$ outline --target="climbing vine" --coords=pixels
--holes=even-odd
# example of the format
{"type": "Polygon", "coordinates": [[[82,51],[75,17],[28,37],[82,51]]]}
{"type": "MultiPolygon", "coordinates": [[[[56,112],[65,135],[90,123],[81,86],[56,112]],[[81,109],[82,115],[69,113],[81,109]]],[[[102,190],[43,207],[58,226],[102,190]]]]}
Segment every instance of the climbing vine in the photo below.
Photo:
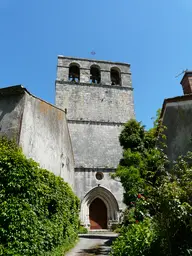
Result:
{"type": "Polygon", "coordinates": [[[70,188],[61,178],[56,176],[50,172],[39,167],[37,163],[30,159],[26,158],[19,147],[15,143],[4,138],[0,138],[0,255],[6,256],[15,255],[32,255],[30,256],[49,255],[58,247],[63,245],[63,249],[67,248],[69,244],[73,244],[77,237],[79,222],[78,213],[79,215],[79,201],[70,188]]]}

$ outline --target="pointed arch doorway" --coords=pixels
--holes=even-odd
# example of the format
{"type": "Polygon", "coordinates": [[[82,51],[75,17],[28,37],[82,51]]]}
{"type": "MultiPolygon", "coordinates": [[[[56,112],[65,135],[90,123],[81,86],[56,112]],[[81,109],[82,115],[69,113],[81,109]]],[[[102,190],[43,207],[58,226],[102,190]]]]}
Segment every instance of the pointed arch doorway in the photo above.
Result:
{"type": "Polygon", "coordinates": [[[81,210],[80,215],[81,223],[86,227],[91,229],[90,217],[92,218],[93,215],[90,216],[90,207],[92,203],[93,210],[94,210],[94,206],[96,208],[96,213],[101,213],[100,208],[95,206],[96,205],[98,204],[92,202],[96,199],[100,199],[104,204],[107,209],[107,229],[111,227],[109,226],[111,222],[118,222],[119,218],[119,207],[116,199],[112,193],[106,188],[101,186],[98,186],[93,188],[86,194],[81,203],[81,210]]]}
{"type": "Polygon", "coordinates": [[[90,228],[91,229],[107,229],[107,208],[105,204],[100,198],[95,198],[90,205],[89,210],[90,228]]]}

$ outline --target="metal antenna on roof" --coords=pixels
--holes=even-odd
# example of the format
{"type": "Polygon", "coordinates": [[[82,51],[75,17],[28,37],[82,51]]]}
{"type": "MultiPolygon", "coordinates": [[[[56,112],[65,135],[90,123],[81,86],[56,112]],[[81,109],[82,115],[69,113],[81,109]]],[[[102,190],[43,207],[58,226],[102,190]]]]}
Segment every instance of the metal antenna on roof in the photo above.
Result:
{"type": "Polygon", "coordinates": [[[188,71],[188,69],[184,70],[182,72],[175,76],[175,78],[179,77],[179,76],[188,71]]]}

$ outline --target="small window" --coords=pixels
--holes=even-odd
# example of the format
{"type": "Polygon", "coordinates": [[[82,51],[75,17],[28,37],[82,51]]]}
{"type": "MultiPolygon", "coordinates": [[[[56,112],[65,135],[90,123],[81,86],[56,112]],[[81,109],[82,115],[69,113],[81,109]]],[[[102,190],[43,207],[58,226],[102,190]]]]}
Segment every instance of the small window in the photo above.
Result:
{"type": "Polygon", "coordinates": [[[96,175],[95,175],[97,180],[102,180],[104,176],[102,172],[97,172],[96,175]]]}
{"type": "Polygon", "coordinates": [[[80,69],[78,65],[76,64],[71,64],[69,68],[69,81],[74,82],[75,82],[79,83],[80,81],[80,69]]]}
{"type": "Polygon", "coordinates": [[[101,80],[100,70],[99,67],[95,66],[92,66],[90,70],[90,83],[97,84],[99,84],[101,80]]]}
{"type": "Polygon", "coordinates": [[[112,68],[111,71],[111,85],[121,85],[121,81],[120,72],[117,68],[112,68]]]}

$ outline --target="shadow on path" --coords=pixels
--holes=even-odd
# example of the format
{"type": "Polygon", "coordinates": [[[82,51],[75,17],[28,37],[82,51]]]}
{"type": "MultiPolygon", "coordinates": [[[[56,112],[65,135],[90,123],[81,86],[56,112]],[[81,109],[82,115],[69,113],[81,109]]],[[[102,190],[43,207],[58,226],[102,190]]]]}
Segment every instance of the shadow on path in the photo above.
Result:
{"type": "Polygon", "coordinates": [[[110,254],[111,249],[111,245],[118,235],[118,234],[113,233],[109,233],[107,234],[87,234],[79,235],[79,241],[77,245],[70,251],[65,255],[67,256],[105,256],[110,254]]]}
{"type": "Polygon", "coordinates": [[[99,255],[109,255],[111,248],[109,247],[113,244],[111,243],[117,238],[115,237],[107,237],[97,236],[91,237],[89,236],[90,239],[96,239],[105,240],[105,241],[101,242],[101,244],[99,244],[87,249],[82,249],[78,254],[82,256],[99,255]],[[107,239],[108,239],[107,242],[106,239],[107,239]]]}

